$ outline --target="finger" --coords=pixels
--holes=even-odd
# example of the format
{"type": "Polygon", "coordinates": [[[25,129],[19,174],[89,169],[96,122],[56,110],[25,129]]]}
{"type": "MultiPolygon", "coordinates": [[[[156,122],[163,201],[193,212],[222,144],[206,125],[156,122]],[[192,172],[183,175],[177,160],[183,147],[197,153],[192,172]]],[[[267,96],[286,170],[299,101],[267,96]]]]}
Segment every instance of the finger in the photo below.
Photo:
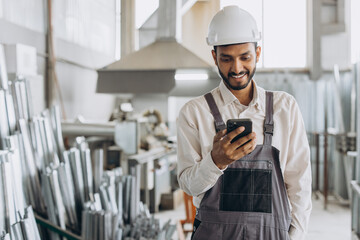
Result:
{"type": "Polygon", "coordinates": [[[249,154],[255,149],[256,145],[256,137],[249,141],[249,142],[245,144],[241,147],[234,151],[234,155],[235,155],[237,159],[239,159],[249,154]]]}
{"type": "Polygon", "coordinates": [[[230,132],[226,135],[224,139],[227,143],[227,144],[231,144],[231,140],[238,135],[242,133],[245,129],[246,128],[242,126],[230,132]]]}
{"type": "Polygon", "coordinates": [[[231,144],[231,149],[235,150],[236,149],[243,145],[249,141],[255,138],[256,138],[256,136],[255,132],[253,132],[249,134],[241,138],[240,138],[231,144]]]}
{"type": "Polygon", "coordinates": [[[222,130],[216,133],[216,135],[214,137],[214,142],[220,141],[220,139],[224,137],[226,134],[226,129],[225,129],[223,130],[222,130]]]}
{"type": "Polygon", "coordinates": [[[247,153],[247,154],[253,151],[255,148],[257,144],[256,139],[256,137],[254,138],[248,142],[249,143],[244,144],[244,148],[247,153]]]}

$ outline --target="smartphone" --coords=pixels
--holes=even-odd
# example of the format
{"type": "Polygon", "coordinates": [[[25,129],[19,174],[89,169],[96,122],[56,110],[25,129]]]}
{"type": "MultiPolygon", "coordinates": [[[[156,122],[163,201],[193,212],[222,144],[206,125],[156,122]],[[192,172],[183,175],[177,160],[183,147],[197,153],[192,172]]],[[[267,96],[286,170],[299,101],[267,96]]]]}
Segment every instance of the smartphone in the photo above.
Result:
{"type": "Polygon", "coordinates": [[[227,131],[228,133],[242,126],[245,127],[245,130],[241,133],[232,139],[231,142],[232,143],[239,139],[240,138],[245,136],[251,133],[252,131],[252,123],[251,119],[229,119],[227,122],[227,131]]]}

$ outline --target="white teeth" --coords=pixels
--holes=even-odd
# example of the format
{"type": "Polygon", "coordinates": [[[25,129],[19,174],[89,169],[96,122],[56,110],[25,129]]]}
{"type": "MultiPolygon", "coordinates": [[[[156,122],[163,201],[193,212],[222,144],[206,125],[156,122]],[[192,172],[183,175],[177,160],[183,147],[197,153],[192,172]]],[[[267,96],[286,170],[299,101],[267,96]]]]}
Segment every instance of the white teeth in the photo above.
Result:
{"type": "Polygon", "coordinates": [[[235,78],[239,78],[243,77],[246,73],[245,73],[241,75],[232,76],[235,78]]]}

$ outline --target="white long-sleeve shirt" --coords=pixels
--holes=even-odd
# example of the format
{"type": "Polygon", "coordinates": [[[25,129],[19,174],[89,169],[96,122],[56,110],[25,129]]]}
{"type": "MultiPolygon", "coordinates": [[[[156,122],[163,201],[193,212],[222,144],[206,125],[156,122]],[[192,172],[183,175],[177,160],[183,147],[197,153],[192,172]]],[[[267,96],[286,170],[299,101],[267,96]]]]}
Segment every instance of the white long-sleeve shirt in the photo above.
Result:
{"type": "MultiPolygon", "coordinates": [[[[312,206],[311,199],[311,170],[309,145],[301,113],[295,99],[287,93],[275,91],[273,112],[274,130],[272,141],[272,145],[280,151],[280,164],[291,207],[292,220],[290,234],[291,240],[304,239],[308,228],[308,224],[312,206]]],[[[177,122],[178,160],[178,181],[181,188],[188,194],[194,196],[193,201],[194,205],[198,208],[206,191],[213,187],[223,172],[214,163],[211,156],[211,152],[213,144],[213,139],[216,133],[214,125],[214,120],[204,96],[200,96],[191,100],[182,107],[177,122]]],[[[222,80],[218,88],[211,90],[222,117],[225,123],[228,119],[249,118],[253,121],[253,130],[256,134],[257,144],[262,145],[264,141],[264,135],[263,131],[265,116],[265,90],[254,83],[253,99],[248,106],[242,105],[238,100],[227,88],[222,80]]]]}

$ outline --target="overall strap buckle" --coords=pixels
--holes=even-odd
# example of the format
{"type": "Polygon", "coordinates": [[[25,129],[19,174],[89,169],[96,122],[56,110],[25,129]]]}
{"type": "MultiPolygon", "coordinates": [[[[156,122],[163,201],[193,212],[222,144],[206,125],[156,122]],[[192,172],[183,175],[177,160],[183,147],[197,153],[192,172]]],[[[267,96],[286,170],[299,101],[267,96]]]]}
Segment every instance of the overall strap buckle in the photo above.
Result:
{"type": "Polygon", "coordinates": [[[264,129],[264,133],[267,134],[273,135],[274,125],[275,124],[265,124],[264,129]]]}

